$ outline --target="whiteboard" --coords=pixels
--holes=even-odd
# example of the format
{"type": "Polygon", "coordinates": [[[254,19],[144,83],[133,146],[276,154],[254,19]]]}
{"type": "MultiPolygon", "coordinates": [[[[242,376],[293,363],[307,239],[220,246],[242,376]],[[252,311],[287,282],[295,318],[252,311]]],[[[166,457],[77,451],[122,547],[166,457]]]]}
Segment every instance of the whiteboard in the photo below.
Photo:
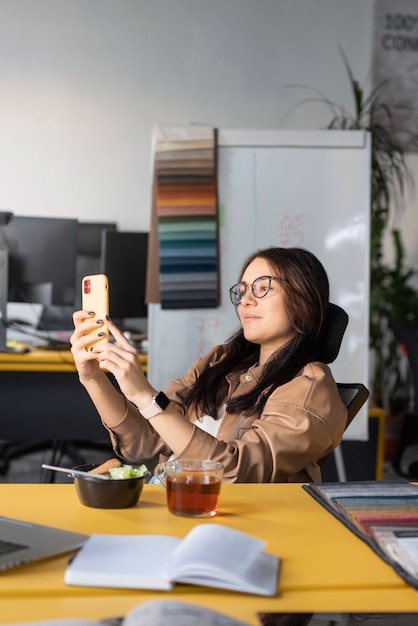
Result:
{"type": "MultiPolygon", "coordinates": [[[[337,360],[330,366],[337,382],[361,382],[368,385],[369,281],[370,207],[370,135],[362,131],[336,131],[330,130],[296,131],[220,129],[218,133],[218,177],[221,305],[213,309],[164,310],[157,304],[149,305],[148,333],[149,339],[148,376],[155,388],[165,388],[173,378],[181,376],[197,358],[207,353],[212,346],[223,342],[238,328],[238,320],[227,290],[237,281],[242,261],[256,249],[272,246],[298,246],[308,248],[318,256],[328,273],[331,289],[330,300],[346,309],[350,319],[337,360]]],[[[365,440],[368,436],[367,410],[363,409],[347,431],[346,438],[365,440]]]]}

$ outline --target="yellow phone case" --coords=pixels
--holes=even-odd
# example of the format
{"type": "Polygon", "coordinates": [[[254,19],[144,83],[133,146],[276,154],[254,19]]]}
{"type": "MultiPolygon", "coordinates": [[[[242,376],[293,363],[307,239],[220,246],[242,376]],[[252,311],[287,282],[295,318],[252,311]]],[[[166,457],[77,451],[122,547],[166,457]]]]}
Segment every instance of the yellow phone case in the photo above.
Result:
{"type": "MultiPolygon", "coordinates": [[[[82,309],[94,313],[94,319],[98,320],[103,319],[109,315],[109,288],[107,275],[102,274],[96,274],[83,277],[82,282],[82,309]]],[[[106,328],[102,327],[96,332],[104,332],[104,337],[98,337],[91,345],[101,342],[107,342],[109,339],[109,334],[106,328]]],[[[92,329],[91,334],[95,333],[95,329],[92,329]]]]}

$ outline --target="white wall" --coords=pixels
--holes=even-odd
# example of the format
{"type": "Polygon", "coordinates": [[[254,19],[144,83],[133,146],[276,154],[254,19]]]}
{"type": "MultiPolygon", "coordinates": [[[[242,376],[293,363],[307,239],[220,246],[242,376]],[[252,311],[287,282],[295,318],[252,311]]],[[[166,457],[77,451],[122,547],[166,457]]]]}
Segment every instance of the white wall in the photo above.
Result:
{"type": "Polygon", "coordinates": [[[116,220],[122,229],[148,229],[149,223],[150,189],[150,137],[153,124],[184,124],[198,122],[226,128],[314,128],[329,121],[329,112],[322,106],[307,105],[286,116],[310,91],[285,87],[290,84],[311,85],[341,104],[351,105],[349,86],[338,46],[343,47],[356,77],[362,82],[368,77],[371,45],[373,0],[0,0],[0,210],[26,215],[67,216],[86,220],[116,220]]]}

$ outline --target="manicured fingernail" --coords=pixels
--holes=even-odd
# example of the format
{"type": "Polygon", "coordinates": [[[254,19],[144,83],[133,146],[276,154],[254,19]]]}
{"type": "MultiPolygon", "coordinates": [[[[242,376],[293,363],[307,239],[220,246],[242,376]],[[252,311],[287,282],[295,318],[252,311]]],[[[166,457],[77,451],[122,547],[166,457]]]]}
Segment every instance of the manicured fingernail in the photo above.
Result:
{"type": "Polygon", "coordinates": [[[102,332],[98,333],[99,338],[100,337],[103,337],[105,333],[103,332],[102,332]]]}
{"type": "Polygon", "coordinates": [[[106,320],[110,320],[110,319],[109,315],[104,316],[106,317],[106,320]]]}
{"type": "Polygon", "coordinates": [[[93,311],[89,311],[88,314],[90,316],[94,316],[94,312],[93,311]]]}
{"type": "Polygon", "coordinates": [[[104,321],[100,319],[96,321],[96,324],[102,324],[103,322],[104,321]]]}

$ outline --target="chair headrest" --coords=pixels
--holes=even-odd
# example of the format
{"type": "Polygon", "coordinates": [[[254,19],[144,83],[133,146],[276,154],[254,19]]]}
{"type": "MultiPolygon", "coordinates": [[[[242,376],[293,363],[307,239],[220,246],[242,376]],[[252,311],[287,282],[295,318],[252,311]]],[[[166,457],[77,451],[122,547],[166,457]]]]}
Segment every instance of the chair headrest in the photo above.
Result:
{"type": "Polygon", "coordinates": [[[337,358],[345,331],[347,327],[349,319],[348,315],[342,308],[335,304],[329,303],[327,309],[322,343],[315,358],[317,360],[327,364],[331,363],[337,358]]]}

